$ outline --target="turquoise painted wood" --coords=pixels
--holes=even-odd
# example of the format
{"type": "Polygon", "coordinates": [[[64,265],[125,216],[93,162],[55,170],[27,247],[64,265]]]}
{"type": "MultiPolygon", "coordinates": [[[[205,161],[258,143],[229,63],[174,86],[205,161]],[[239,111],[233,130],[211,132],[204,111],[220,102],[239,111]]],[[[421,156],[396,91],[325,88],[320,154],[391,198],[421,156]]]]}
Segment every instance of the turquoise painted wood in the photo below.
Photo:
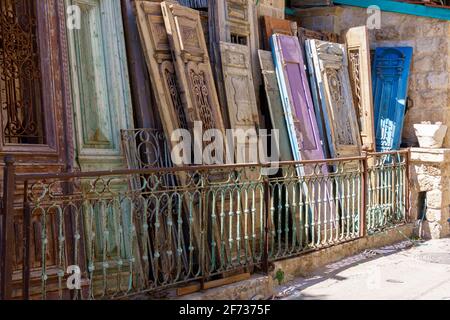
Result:
{"type": "Polygon", "coordinates": [[[123,156],[121,150],[120,130],[133,128],[133,117],[126,56],[125,40],[123,30],[121,9],[119,0],[66,0],[66,5],[76,5],[80,8],[81,16],[81,29],[67,30],[69,46],[75,137],[77,167],[84,171],[95,170],[103,170],[123,167],[123,156]]]}
{"type": "Polygon", "coordinates": [[[372,75],[374,103],[374,115],[376,139],[376,147],[377,151],[383,151],[396,150],[400,148],[401,138],[406,107],[406,101],[408,89],[408,81],[413,50],[411,47],[382,47],[376,49],[373,65],[374,65],[372,75]]]}
{"type": "MultiPolygon", "coordinates": [[[[395,1],[383,0],[333,0],[334,4],[338,4],[345,5],[361,7],[366,8],[370,6],[377,6],[383,11],[399,13],[427,17],[450,21],[450,10],[445,8],[431,7],[427,6],[404,3],[395,1]]],[[[295,11],[293,11],[293,12],[295,16],[295,11]]]]}

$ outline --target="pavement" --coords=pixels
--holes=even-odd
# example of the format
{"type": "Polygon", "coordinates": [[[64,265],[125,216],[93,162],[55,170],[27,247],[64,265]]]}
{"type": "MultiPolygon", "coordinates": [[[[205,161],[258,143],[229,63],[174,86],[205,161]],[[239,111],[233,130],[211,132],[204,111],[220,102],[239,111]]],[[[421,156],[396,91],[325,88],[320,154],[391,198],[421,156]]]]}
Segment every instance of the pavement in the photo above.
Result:
{"type": "Polygon", "coordinates": [[[297,278],[287,284],[276,287],[276,293],[275,299],[290,300],[390,300],[450,300],[450,237],[445,239],[433,240],[422,242],[416,242],[407,241],[394,245],[373,250],[369,250],[357,255],[329,265],[306,278],[297,278]]]}

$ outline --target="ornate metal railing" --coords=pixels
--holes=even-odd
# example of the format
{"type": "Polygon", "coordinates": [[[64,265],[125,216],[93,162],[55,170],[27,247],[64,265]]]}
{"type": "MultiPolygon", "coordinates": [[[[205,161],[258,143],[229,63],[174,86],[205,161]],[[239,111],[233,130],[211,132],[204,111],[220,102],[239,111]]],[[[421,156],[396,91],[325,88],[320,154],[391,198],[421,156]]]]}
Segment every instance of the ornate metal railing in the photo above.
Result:
{"type": "Polygon", "coordinates": [[[394,153],[374,154],[344,159],[279,163],[275,175],[265,175],[268,168],[275,165],[242,165],[133,169],[84,173],[38,174],[15,174],[13,161],[7,161],[3,205],[3,223],[5,227],[2,245],[5,261],[2,267],[2,296],[9,298],[13,297],[53,299],[95,299],[109,297],[120,297],[160,289],[198,279],[206,280],[227,272],[258,269],[267,272],[270,262],[349,241],[406,221],[408,209],[408,150],[394,153]],[[12,212],[21,212],[13,218],[21,222],[21,243],[10,244],[19,225],[12,222],[12,212]],[[23,189],[24,196],[23,202],[14,202],[14,191],[23,189]],[[78,289],[73,273],[79,268],[82,280],[78,289]],[[12,262],[17,254],[23,259],[15,271],[12,262]]]}

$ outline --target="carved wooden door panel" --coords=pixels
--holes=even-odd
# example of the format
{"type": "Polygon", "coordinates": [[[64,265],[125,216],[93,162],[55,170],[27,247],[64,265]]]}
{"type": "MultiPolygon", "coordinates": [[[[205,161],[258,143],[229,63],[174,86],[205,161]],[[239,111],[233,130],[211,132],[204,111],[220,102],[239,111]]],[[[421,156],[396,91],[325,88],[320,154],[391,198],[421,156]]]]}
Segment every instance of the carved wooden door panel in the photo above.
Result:
{"type": "Polygon", "coordinates": [[[362,26],[349,29],[345,34],[349,64],[350,81],[352,86],[353,99],[358,122],[364,151],[375,152],[375,138],[373,112],[372,81],[371,76],[370,53],[370,49],[368,37],[368,31],[366,26],[362,26]]]}
{"type": "Polygon", "coordinates": [[[330,149],[330,153],[332,158],[354,156],[361,154],[361,141],[355,112],[354,108],[348,71],[348,66],[345,46],[340,44],[316,40],[306,40],[307,46],[311,51],[307,54],[312,56],[312,68],[313,66],[320,102],[320,106],[325,124],[327,138],[330,149]]]}
{"type": "Polygon", "coordinates": [[[197,11],[173,3],[163,2],[161,4],[166,30],[168,35],[175,64],[176,73],[180,84],[181,94],[188,125],[190,128],[194,128],[194,121],[202,121],[203,130],[216,129],[225,132],[211,68],[209,61],[208,50],[206,45],[199,15],[197,11]]]}
{"type": "Polygon", "coordinates": [[[166,31],[160,4],[146,1],[136,1],[136,10],[139,30],[144,49],[152,86],[155,96],[157,109],[162,121],[163,127],[167,141],[171,143],[171,135],[174,130],[181,128],[188,129],[188,120],[184,109],[179,91],[175,69],[172,58],[169,41],[166,31]]]}
{"type": "Polygon", "coordinates": [[[384,48],[376,48],[374,62],[374,66],[372,74],[375,117],[376,147],[377,151],[384,151],[395,150],[400,148],[408,88],[408,81],[413,50],[411,47],[398,47],[384,48]]]}
{"type": "Polygon", "coordinates": [[[287,127],[281,98],[274,65],[272,52],[268,51],[259,50],[259,57],[263,78],[269,111],[272,124],[272,127],[279,130],[279,145],[280,161],[289,161],[293,160],[293,157],[289,142],[289,136],[287,127]]]}
{"type": "Polygon", "coordinates": [[[270,39],[273,34],[282,34],[292,36],[293,34],[292,30],[291,21],[287,20],[274,18],[267,16],[263,17],[264,33],[264,47],[266,50],[270,50],[270,39]]]}
{"type": "Polygon", "coordinates": [[[274,50],[277,61],[276,66],[279,84],[282,89],[283,106],[287,117],[288,127],[291,138],[291,145],[295,160],[312,160],[323,159],[324,155],[321,142],[307,77],[305,71],[305,67],[298,39],[297,37],[276,34],[272,36],[274,50]]]}
{"type": "Polygon", "coordinates": [[[210,5],[215,7],[211,9],[215,17],[211,17],[214,23],[214,28],[209,32],[214,32],[214,49],[216,53],[213,57],[213,64],[221,66],[220,57],[220,41],[231,43],[244,45],[248,47],[249,52],[255,90],[257,99],[259,96],[259,86],[261,82],[260,70],[257,63],[258,59],[257,51],[259,42],[258,26],[254,2],[251,0],[213,0],[210,5]]]}

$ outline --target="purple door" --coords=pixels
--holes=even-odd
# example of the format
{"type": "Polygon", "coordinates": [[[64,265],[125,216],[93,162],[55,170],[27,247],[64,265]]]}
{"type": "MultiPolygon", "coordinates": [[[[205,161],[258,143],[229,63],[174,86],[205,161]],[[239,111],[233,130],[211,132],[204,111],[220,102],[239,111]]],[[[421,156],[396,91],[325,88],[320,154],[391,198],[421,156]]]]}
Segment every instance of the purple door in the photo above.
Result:
{"type": "Polygon", "coordinates": [[[302,160],[317,160],[325,158],[321,142],[313,104],[304,62],[300,45],[297,37],[282,35],[277,35],[276,37],[281,53],[281,57],[283,69],[283,75],[286,81],[286,87],[290,104],[293,123],[302,160]]]}

